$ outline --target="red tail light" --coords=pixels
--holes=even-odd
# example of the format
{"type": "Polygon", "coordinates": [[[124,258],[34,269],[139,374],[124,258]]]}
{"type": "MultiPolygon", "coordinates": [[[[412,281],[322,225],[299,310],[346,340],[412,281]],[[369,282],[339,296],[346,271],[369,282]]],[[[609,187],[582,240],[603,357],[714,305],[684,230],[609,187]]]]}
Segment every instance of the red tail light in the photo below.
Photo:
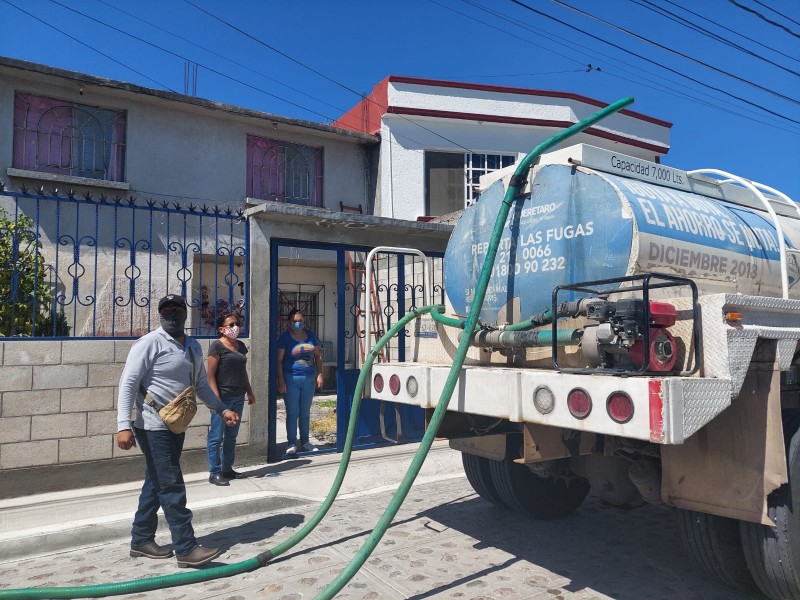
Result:
{"type": "Polygon", "coordinates": [[[373,388],[377,393],[381,393],[384,388],[384,380],[381,374],[375,374],[373,381],[373,388]]]}
{"type": "Polygon", "coordinates": [[[568,409],[573,416],[578,419],[584,419],[590,414],[592,407],[592,403],[591,398],[587,392],[580,388],[575,388],[569,392],[567,399],[568,409]]]}
{"type": "Polygon", "coordinates": [[[395,374],[390,377],[389,384],[389,388],[392,395],[396,395],[400,392],[401,386],[400,377],[395,374]]]}
{"type": "Polygon", "coordinates": [[[632,399],[626,394],[622,392],[615,392],[610,395],[607,402],[607,411],[610,417],[615,421],[622,424],[630,421],[634,412],[634,407],[632,399]]]}

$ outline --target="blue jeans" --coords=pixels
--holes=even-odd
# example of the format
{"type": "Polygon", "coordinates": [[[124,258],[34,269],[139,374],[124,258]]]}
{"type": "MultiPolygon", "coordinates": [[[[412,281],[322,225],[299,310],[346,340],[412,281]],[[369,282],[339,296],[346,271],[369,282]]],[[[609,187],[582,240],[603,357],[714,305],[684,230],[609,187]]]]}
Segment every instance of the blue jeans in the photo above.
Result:
{"type": "MultiPolygon", "coordinates": [[[[228,427],[220,416],[212,412],[207,444],[207,452],[210,476],[214,476],[232,470],[235,457],[236,440],[239,429],[239,422],[234,426],[228,427]]],[[[221,396],[220,398],[227,408],[235,412],[241,416],[244,404],[244,395],[238,396],[221,396]]]]}
{"type": "Polygon", "coordinates": [[[305,444],[309,442],[310,412],[316,381],[315,373],[305,376],[294,376],[290,373],[284,372],[284,378],[287,388],[284,398],[286,409],[286,418],[287,440],[289,446],[297,444],[297,430],[299,421],[300,443],[305,444]]]}
{"type": "Polygon", "coordinates": [[[157,514],[159,507],[163,508],[164,514],[171,532],[173,548],[177,555],[187,555],[198,545],[191,522],[193,513],[186,507],[186,490],[179,462],[184,442],[185,434],[176,435],[167,430],[146,430],[134,428],[135,439],[146,459],[146,469],[138,507],[133,522],[131,544],[138,546],[154,541],[158,520],[157,514]]]}

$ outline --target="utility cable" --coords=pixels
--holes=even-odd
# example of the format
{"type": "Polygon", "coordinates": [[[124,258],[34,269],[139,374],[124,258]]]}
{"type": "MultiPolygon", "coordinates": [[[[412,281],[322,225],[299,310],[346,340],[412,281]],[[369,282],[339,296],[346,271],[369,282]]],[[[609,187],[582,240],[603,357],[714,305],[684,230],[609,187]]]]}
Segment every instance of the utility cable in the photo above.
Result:
{"type": "Polygon", "coordinates": [[[757,4],[776,14],[789,21],[800,26],[800,22],[798,22],[786,15],[777,11],[773,8],[767,5],[759,0],[752,0],[757,4]]]}
{"type": "MultiPolygon", "coordinates": [[[[382,110],[388,109],[388,106],[384,106],[373,99],[363,95],[352,88],[330,77],[280,50],[199,6],[190,0],[183,1],[217,21],[261,45],[343,89],[356,95],[364,101],[370,102],[382,110]]],[[[415,121],[404,116],[395,113],[394,116],[398,117],[470,153],[476,153],[475,151],[460,144],[444,136],[437,132],[426,127],[415,121]]]]}
{"type": "Polygon", "coordinates": [[[217,52],[212,49],[201,45],[189,38],[180,35],[118,7],[104,0],[94,0],[100,3],[145,24],[215,56],[279,85],[338,111],[342,113],[347,111],[322,99],[311,95],[299,89],[286,84],[265,74],[253,69],[242,63],[229,58],[217,52]]]}
{"type": "Polygon", "coordinates": [[[777,22],[770,19],[761,13],[753,9],[741,4],[735,0],[730,0],[728,1],[741,9],[758,17],[769,24],[781,29],[792,36],[800,38],[800,34],[795,32],[783,25],[777,22]]]}
{"type": "Polygon", "coordinates": [[[167,90],[177,93],[166,85],[137,70],[90,45],[38,17],[14,4],[8,0],[2,0],[2,1],[46,26],[66,36],[87,48],[101,55],[119,65],[137,74],[167,90]]]}
{"type": "MultiPolygon", "coordinates": [[[[796,134],[797,132],[774,123],[766,122],[754,116],[763,116],[761,112],[752,110],[722,98],[718,98],[700,90],[694,90],[687,85],[666,78],[656,73],[648,74],[654,79],[659,79],[668,83],[671,87],[651,81],[643,80],[635,80],[606,69],[601,73],[644,87],[666,93],[673,96],[690,100],[763,125],[773,127],[780,130],[796,134]],[[675,87],[681,87],[722,104],[742,110],[753,116],[746,115],[702,99],[691,93],[678,91],[675,87]]],[[[461,1],[503,21],[561,44],[571,45],[590,50],[588,47],[577,42],[556,36],[523,23],[518,19],[468,0],[461,1]]],[[[624,61],[606,54],[592,50],[593,54],[583,53],[587,56],[594,57],[598,54],[611,60],[622,71],[626,73],[626,69],[619,67],[620,63],[633,67],[624,61]]],[[[483,24],[485,22],[440,4],[440,6],[483,24]]],[[[499,30],[514,37],[519,37],[506,30],[499,30]]],[[[519,38],[526,42],[530,43],[526,38],[519,38]]],[[[575,48],[579,53],[582,50],[575,48]]],[[[438,4],[435,0],[430,1],[438,4]]],[[[640,74],[641,70],[636,71],[640,74]]]]}
{"type": "Polygon", "coordinates": [[[767,45],[761,41],[745,35],[738,31],[723,25],[685,7],[670,0],[661,0],[661,1],[676,7],[690,14],[714,25],[724,30],[734,34],[764,48],[782,56],[800,63],[800,57],[787,54],[777,49],[767,45]]]}
{"type": "Polygon", "coordinates": [[[707,37],[737,50],[796,76],[800,77],[800,73],[788,68],[723,37],[711,31],[691,22],[684,18],[674,13],[647,0],[628,0],[631,2],[670,20],[686,28],[691,29],[707,37]]]}
{"type": "Polygon", "coordinates": [[[792,123],[800,125],[800,121],[791,118],[779,113],[766,108],[759,104],[750,101],[729,92],[721,88],[716,87],[689,76],[677,70],[657,62],[627,49],[612,42],[583,30],[564,21],[534,8],[518,0],[509,0],[513,3],[529,11],[549,19],[598,41],[611,46],[621,51],[634,56],[640,59],[691,81],[699,85],[703,86],[740,101],[774,116],[792,123]]]}
{"type": "Polygon", "coordinates": [[[772,89],[738,76],[726,70],[719,68],[650,39],[601,18],[597,16],[570,5],[560,0],[550,0],[554,3],[603,24],[638,40],[696,64],[730,78],[792,103],[800,105],[800,100],[782,94],[772,89]]]}
{"type": "Polygon", "coordinates": [[[319,116],[325,119],[330,119],[330,117],[262,89],[198,62],[156,44],[143,39],[124,30],[99,20],[99,19],[63,4],[57,0],[49,0],[50,2],[59,6],[124,35],[158,49],[172,56],[179,58],[184,61],[194,62],[208,71],[267,95],[283,102],[319,116]]]}

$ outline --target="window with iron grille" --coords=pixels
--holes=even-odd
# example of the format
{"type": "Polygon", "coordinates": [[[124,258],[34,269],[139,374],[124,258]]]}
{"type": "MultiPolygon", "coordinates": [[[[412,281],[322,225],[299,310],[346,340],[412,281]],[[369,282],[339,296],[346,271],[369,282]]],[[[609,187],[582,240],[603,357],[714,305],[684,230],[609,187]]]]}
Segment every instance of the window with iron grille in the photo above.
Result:
{"type": "Polygon", "coordinates": [[[124,181],[125,138],[126,134],[126,112],[113,110],[17,92],[15,96],[14,117],[13,166],[19,169],[112,181],[124,181]]]}
{"type": "Polygon", "coordinates": [[[278,331],[283,332],[289,325],[289,313],[296,309],[302,313],[305,324],[310,329],[318,336],[322,336],[322,329],[324,318],[324,308],[321,314],[320,310],[325,301],[320,297],[324,295],[324,286],[305,284],[286,284],[278,283],[278,331]]]}
{"type": "Polygon", "coordinates": [[[438,216],[461,210],[473,203],[475,198],[474,186],[478,185],[480,176],[514,164],[517,156],[493,154],[430,152],[425,154],[426,211],[429,216],[438,216]]]}
{"type": "Polygon", "coordinates": [[[317,207],[322,207],[322,185],[323,177],[322,166],[323,152],[322,148],[315,148],[272,139],[247,135],[247,197],[317,207]]]}

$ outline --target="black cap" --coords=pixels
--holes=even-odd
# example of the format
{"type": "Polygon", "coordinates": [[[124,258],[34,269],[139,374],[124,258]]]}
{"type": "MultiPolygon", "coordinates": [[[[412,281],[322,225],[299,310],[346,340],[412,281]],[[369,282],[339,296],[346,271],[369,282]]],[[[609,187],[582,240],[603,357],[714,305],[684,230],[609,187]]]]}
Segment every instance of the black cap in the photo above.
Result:
{"type": "Polygon", "coordinates": [[[168,294],[159,300],[158,307],[159,312],[166,307],[171,306],[175,306],[180,308],[186,311],[186,304],[182,296],[175,294],[168,294]]]}

